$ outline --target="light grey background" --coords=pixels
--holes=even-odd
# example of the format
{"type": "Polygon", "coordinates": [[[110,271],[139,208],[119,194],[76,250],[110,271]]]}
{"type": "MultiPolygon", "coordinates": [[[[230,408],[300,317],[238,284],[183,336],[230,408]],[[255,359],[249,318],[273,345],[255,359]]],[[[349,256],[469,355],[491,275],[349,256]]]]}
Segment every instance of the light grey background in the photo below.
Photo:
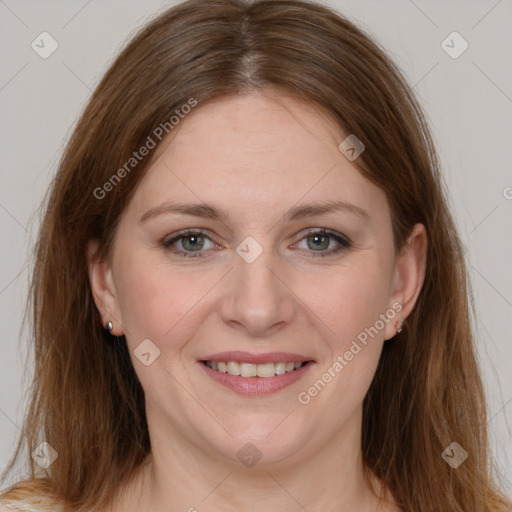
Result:
{"type": "MultiPolygon", "coordinates": [[[[458,225],[467,250],[466,257],[476,300],[478,349],[488,395],[491,442],[506,489],[512,495],[512,344],[511,340],[512,298],[512,175],[511,171],[512,113],[512,0],[389,0],[344,0],[326,2],[373,33],[404,71],[428,114],[442,160],[458,225]],[[442,49],[441,42],[454,31],[458,31],[470,46],[459,58],[453,59],[442,49]]],[[[39,219],[33,216],[54,173],[63,147],[79,114],[109,63],[136,28],[147,19],[177,2],[120,0],[58,1],[0,0],[0,110],[0,219],[1,241],[0,294],[1,351],[0,365],[0,470],[6,466],[20,429],[31,373],[23,368],[28,332],[22,327],[22,313],[27,292],[29,253],[36,235],[39,219]],[[48,59],[42,59],[30,46],[43,30],[49,32],[58,43],[58,48],[48,59]]],[[[446,44],[460,49],[461,40],[449,38],[446,44]]]]}

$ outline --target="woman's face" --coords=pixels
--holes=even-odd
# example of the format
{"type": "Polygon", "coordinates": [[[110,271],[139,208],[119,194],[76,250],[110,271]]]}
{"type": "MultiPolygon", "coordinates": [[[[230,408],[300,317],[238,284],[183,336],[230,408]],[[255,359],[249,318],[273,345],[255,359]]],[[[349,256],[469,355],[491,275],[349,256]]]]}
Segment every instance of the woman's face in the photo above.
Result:
{"type": "Polygon", "coordinates": [[[312,106],[284,95],[252,94],[215,100],[192,111],[173,132],[137,188],[118,225],[110,266],[92,266],[92,284],[104,321],[112,320],[115,334],[125,334],[133,364],[145,392],[148,422],[153,445],[171,439],[199,450],[203,455],[243,462],[294,463],[350,439],[352,443],[359,437],[362,403],[376,369],[384,341],[396,334],[395,322],[408,316],[423,280],[413,250],[395,256],[390,215],[385,194],[361,175],[337,145],[348,136],[312,106]],[[294,371],[289,370],[300,362],[307,363],[294,371]]]}

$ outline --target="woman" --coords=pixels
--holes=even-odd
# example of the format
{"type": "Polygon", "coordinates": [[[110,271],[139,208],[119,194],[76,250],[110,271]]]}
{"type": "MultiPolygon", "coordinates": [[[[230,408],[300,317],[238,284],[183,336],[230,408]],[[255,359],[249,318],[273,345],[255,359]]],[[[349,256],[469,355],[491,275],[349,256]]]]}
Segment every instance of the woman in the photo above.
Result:
{"type": "Polygon", "coordinates": [[[96,89],[66,149],[51,190],[39,238],[32,287],[36,373],[32,400],[16,455],[27,441],[31,478],[3,491],[4,509],[121,511],[320,510],[353,511],[506,511],[511,505],[493,483],[487,446],[485,404],[472,344],[464,257],[445,196],[435,151],[422,112],[397,69],[369,37],[333,11],[312,2],[263,0],[253,2],[192,0],[171,8],[146,26],[121,53],[96,89]]]}

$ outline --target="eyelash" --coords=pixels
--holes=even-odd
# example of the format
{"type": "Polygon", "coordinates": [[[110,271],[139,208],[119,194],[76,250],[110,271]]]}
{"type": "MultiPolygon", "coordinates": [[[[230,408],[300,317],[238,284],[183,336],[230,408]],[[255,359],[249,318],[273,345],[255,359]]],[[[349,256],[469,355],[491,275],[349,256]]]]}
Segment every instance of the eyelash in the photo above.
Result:
{"type": "MultiPolygon", "coordinates": [[[[300,242],[310,236],[318,235],[321,236],[326,236],[337,241],[341,245],[337,248],[329,251],[310,251],[316,253],[314,257],[325,257],[337,254],[346,249],[351,248],[352,244],[351,240],[347,237],[328,230],[324,228],[321,229],[313,230],[306,233],[304,235],[299,241],[300,242]]],[[[184,257],[205,257],[204,252],[206,251],[178,251],[169,249],[171,246],[178,241],[191,235],[200,235],[213,242],[207,235],[206,232],[200,229],[190,229],[178,233],[170,239],[162,241],[163,247],[170,250],[174,254],[180,255],[184,257]]]]}

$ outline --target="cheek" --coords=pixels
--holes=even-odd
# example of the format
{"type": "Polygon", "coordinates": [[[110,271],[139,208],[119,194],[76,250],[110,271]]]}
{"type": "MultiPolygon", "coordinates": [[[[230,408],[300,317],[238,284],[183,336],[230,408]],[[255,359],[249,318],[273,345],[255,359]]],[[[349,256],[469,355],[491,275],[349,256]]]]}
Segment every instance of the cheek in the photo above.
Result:
{"type": "Polygon", "coordinates": [[[149,338],[163,350],[171,350],[179,348],[184,340],[197,328],[197,316],[201,310],[202,301],[218,280],[218,276],[211,273],[192,273],[178,269],[151,258],[151,254],[142,250],[139,255],[120,258],[118,263],[119,277],[117,286],[122,320],[130,346],[134,346],[145,338],[149,338]]]}
{"type": "Polygon", "coordinates": [[[155,267],[149,269],[146,265],[131,261],[126,263],[122,280],[118,287],[120,308],[124,328],[129,338],[147,337],[152,338],[160,338],[164,331],[171,329],[174,317],[179,314],[178,310],[182,303],[178,298],[178,292],[179,286],[165,286],[165,279],[162,283],[162,274],[155,267]]]}
{"type": "Polygon", "coordinates": [[[319,320],[316,325],[323,333],[324,350],[315,379],[309,383],[313,387],[303,390],[313,399],[328,406],[335,418],[344,418],[359,407],[369,387],[378,364],[383,344],[387,322],[392,322],[391,313],[386,317],[389,287],[388,276],[385,269],[378,263],[377,259],[366,258],[365,264],[352,265],[341,268],[322,279],[307,280],[299,293],[301,297],[309,296],[308,307],[319,320]],[[382,320],[382,314],[387,319],[382,320]]]}
{"type": "MultiPolygon", "coordinates": [[[[323,276],[318,274],[297,282],[297,294],[323,325],[326,338],[333,349],[341,350],[362,332],[374,325],[381,314],[385,313],[389,297],[389,280],[385,269],[370,258],[366,258],[359,263],[327,272],[323,276]]],[[[383,338],[385,332],[379,322],[379,334],[378,338],[383,338]]]]}

